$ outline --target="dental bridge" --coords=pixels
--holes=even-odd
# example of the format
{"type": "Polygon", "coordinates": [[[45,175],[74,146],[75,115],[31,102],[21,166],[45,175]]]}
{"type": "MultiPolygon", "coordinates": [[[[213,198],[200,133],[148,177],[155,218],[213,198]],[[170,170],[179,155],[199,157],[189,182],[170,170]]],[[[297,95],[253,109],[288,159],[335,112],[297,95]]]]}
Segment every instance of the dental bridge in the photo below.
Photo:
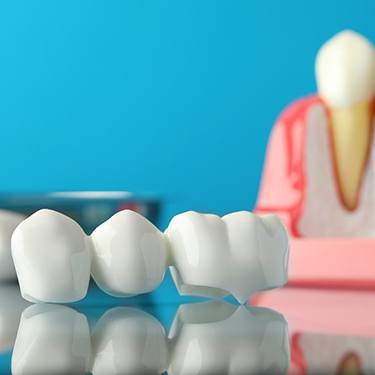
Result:
{"type": "MultiPolygon", "coordinates": [[[[36,304],[12,310],[14,324],[4,332],[3,339],[10,335],[8,350],[13,350],[11,360],[11,370],[13,375],[58,374],[91,374],[96,375],[133,374],[208,374],[283,374],[287,373],[290,360],[290,352],[287,323],[282,315],[272,309],[234,305],[221,301],[209,301],[207,302],[180,305],[175,314],[170,328],[158,321],[163,312],[150,314],[147,310],[128,306],[114,307],[98,314],[95,309],[80,307],[80,312],[71,307],[53,304],[36,304]]],[[[18,293],[12,297],[14,303],[27,304],[18,293]]],[[[6,306],[1,306],[0,315],[6,306]]],[[[2,352],[0,347],[0,360],[2,352]]]]}
{"type": "MultiPolygon", "coordinates": [[[[80,300],[86,296],[91,275],[100,289],[113,296],[124,297],[150,292],[161,284],[168,266],[180,295],[191,295],[218,298],[231,294],[243,305],[254,292],[283,286],[287,280],[289,240],[287,231],[281,221],[274,215],[259,216],[247,211],[234,212],[223,217],[190,211],[174,216],[164,234],[143,216],[130,210],[120,211],[99,226],[88,236],[74,220],[58,212],[43,208],[26,218],[9,214],[8,227],[14,230],[11,240],[11,254],[23,298],[31,302],[68,303],[80,300]]],[[[0,222],[6,227],[7,213],[3,211],[0,222]]],[[[7,275],[12,275],[13,264],[10,259],[7,275]]]]}

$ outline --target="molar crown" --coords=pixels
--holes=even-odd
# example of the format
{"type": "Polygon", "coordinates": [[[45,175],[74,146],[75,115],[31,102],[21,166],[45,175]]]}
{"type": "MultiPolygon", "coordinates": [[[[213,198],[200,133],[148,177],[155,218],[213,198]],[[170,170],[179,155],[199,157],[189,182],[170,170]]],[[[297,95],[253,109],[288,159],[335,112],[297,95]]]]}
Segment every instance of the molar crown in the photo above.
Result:
{"type": "Polygon", "coordinates": [[[40,210],[22,222],[16,229],[12,238],[12,252],[23,297],[32,302],[71,302],[79,300],[86,295],[91,269],[91,273],[98,286],[107,293],[116,296],[128,296],[152,291],[162,282],[167,266],[171,266],[172,275],[180,293],[213,297],[221,297],[231,293],[240,303],[246,303],[253,292],[282,286],[286,282],[289,241],[287,232],[279,219],[272,215],[261,217],[246,211],[237,212],[222,217],[189,211],[174,217],[165,233],[161,232],[144,217],[133,211],[125,210],[117,213],[97,228],[91,236],[87,236],[75,221],[59,213],[49,210],[40,210]]]}
{"type": "Polygon", "coordinates": [[[284,226],[276,216],[272,215],[261,217],[246,211],[235,212],[221,218],[215,215],[202,214],[191,211],[175,216],[165,232],[171,245],[173,259],[172,274],[180,294],[190,294],[211,297],[221,297],[231,293],[241,304],[246,303],[251,295],[256,291],[274,288],[283,286],[287,279],[287,265],[289,245],[288,235],[284,226]]]}

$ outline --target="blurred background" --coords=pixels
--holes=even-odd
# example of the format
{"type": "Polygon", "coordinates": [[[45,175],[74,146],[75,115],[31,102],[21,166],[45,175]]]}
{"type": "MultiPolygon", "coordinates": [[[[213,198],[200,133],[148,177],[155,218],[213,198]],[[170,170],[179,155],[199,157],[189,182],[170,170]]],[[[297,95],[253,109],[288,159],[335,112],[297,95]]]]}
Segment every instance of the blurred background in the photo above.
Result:
{"type": "Polygon", "coordinates": [[[314,61],[317,50],[328,38],[342,29],[351,28],[375,41],[374,1],[267,1],[261,0],[227,1],[37,1],[1,1],[0,6],[0,63],[1,191],[118,190],[126,190],[144,193],[151,192],[165,200],[160,225],[164,229],[172,215],[190,209],[221,214],[254,207],[268,137],[273,123],[282,109],[293,100],[315,91],[314,61]]]}

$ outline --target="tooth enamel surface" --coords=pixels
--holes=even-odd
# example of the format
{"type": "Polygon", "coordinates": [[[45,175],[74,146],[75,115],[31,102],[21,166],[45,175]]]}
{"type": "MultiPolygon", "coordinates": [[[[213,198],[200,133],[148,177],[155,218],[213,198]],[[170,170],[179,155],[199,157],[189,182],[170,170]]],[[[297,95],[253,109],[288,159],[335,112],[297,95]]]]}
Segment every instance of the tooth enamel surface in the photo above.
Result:
{"type": "Polygon", "coordinates": [[[92,275],[99,287],[109,294],[116,296],[124,296],[145,293],[153,290],[162,282],[167,262],[167,250],[164,235],[144,217],[135,212],[129,210],[125,210],[118,213],[97,228],[91,236],[93,247],[92,275]]]}
{"type": "Polygon", "coordinates": [[[112,309],[104,314],[93,331],[92,342],[93,361],[91,370],[93,375],[110,375],[117,374],[121,375],[130,374],[162,374],[166,369],[168,362],[167,340],[164,330],[159,321],[154,318],[150,315],[140,310],[122,307],[112,309]]]}
{"type": "Polygon", "coordinates": [[[212,297],[220,297],[230,293],[241,303],[245,303],[254,291],[283,286],[287,279],[287,266],[289,243],[288,235],[285,228],[276,216],[270,215],[259,217],[249,212],[243,211],[230,214],[221,218],[215,215],[202,214],[190,211],[174,217],[166,231],[166,235],[169,241],[172,254],[172,263],[171,272],[179,292],[183,295],[188,294],[212,297]]]}
{"type": "Polygon", "coordinates": [[[319,92],[329,106],[334,163],[335,163],[339,190],[344,206],[351,210],[356,207],[360,191],[363,174],[369,151],[372,133],[373,105],[373,99],[375,91],[375,51],[370,42],[358,34],[351,31],[345,31],[340,33],[327,42],[319,51],[316,62],[316,73],[319,92]]]}
{"type": "Polygon", "coordinates": [[[12,358],[12,374],[16,375],[55,374],[84,374],[89,372],[90,342],[90,338],[89,327],[85,316],[65,306],[57,305],[40,304],[31,306],[23,312],[17,336],[12,358]]]}
{"type": "Polygon", "coordinates": [[[13,348],[22,312],[30,304],[22,298],[18,285],[9,283],[0,284],[0,354],[3,352],[11,351],[13,348]]]}
{"type": "Polygon", "coordinates": [[[171,329],[170,335],[172,351],[168,374],[188,375],[193,374],[261,374],[265,373],[280,374],[286,374],[289,364],[289,349],[287,323],[281,315],[269,309],[229,306],[223,302],[212,301],[203,303],[187,305],[182,305],[179,309],[171,329]]]}
{"type": "Polygon", "coordinates": [[[13,212],[5,210],[0,210],[0,282],[10,280],[16,279],[16,274],[11,254],[11,237],[14,230],[20,222],[22,222],[26,217],[23,215],[13,212]]]}
{"type": "Polygon", "coordinates": [[[37,212],[22,222],[15,230],[12,237],[12,254],[22,295],[27,300],[31,302],[46,302],[63,303],[76,301],[81,299],[86,295],[90,276],[90,257],[89,242],[87,237],[79,225],[73,220],[57,212],[45,209],[37,212]]]}
{"type": "Polygon", "coordinates": [[[322,46],[318,54],[316,62],[316,72],[318,88],[319,92],[331,107],[348,107],[355,104],[371,100],[375,92],[375,54],[374,49],[370,42],[360,35],[352,31],[343,31],[336,35],[322,46]]]}

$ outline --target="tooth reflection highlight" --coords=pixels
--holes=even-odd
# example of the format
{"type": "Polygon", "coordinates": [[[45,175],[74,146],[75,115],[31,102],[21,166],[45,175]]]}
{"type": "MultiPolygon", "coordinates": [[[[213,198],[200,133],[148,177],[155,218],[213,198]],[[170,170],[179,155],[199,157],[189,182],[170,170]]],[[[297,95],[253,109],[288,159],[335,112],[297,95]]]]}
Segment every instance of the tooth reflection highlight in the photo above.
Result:
{"type": "Polygon", "coordinates": [[[59,305],[54,305],[42,304],[40,305],[34,305],[28,308],[23,312],[14,348],[12,359],[12,374],[15,375],[21,374],[25,375],[46,374],[85,374],[88,370],[88,364],[90,352],[90,337],[89,328],[86,317],[72,309],[59,305]]]}
{"type": "Polygon", "coordinates": [[[14,345],[22,312],[30,304],[21,297],[19,288],[17,284],[7,284],[0,284],[0,353],[12,350],[14,345]]]}
{"type": "Polygon", "coordinates": [[[126,307],[118,307],[108,310],[98,321],[92,333],[91,350],[88,324],[85,316],[67,307],[52,305],[33,305],[23,312],[12,359],[12,374],[83,374],[87,373],[111,375],[118,374],[160,374],[164,373],[185,375],[224,374],[239,375],[253,373],[286,373],[289,363],[289,347],[287,325],[283,317],[274,311],[263,308],[253,308],[235,305],[220,301],[212,301],[202,303],[183,305],[178,309],[167,338],[163,327],[157,319],[142,310],[126,307]]]}
{"type": "Polygon", "coordinates": [[[100,320],[95,328],[92,339],[93,351],[92,371],[93,375],[132,374],[160,374],[164,372],[168,363],[168,357],[167,342],[163,327],[154,317],[142,311],[133,308],[119,307],[108,311],[100,320]]]}
{"type": "Polygon", "coordinates": [[[178,311],[169,335],[172,345],[171,361],[168,371],[169,375],[178,374],[182,375],[199,374],[244,374],[261,373],[286,374],[290,359],[287,326],[285,319],[279,314],[269,309],[230,305],[223,302],[210,301],[205,303],[185,305],[181,306],[178,311]]]}

